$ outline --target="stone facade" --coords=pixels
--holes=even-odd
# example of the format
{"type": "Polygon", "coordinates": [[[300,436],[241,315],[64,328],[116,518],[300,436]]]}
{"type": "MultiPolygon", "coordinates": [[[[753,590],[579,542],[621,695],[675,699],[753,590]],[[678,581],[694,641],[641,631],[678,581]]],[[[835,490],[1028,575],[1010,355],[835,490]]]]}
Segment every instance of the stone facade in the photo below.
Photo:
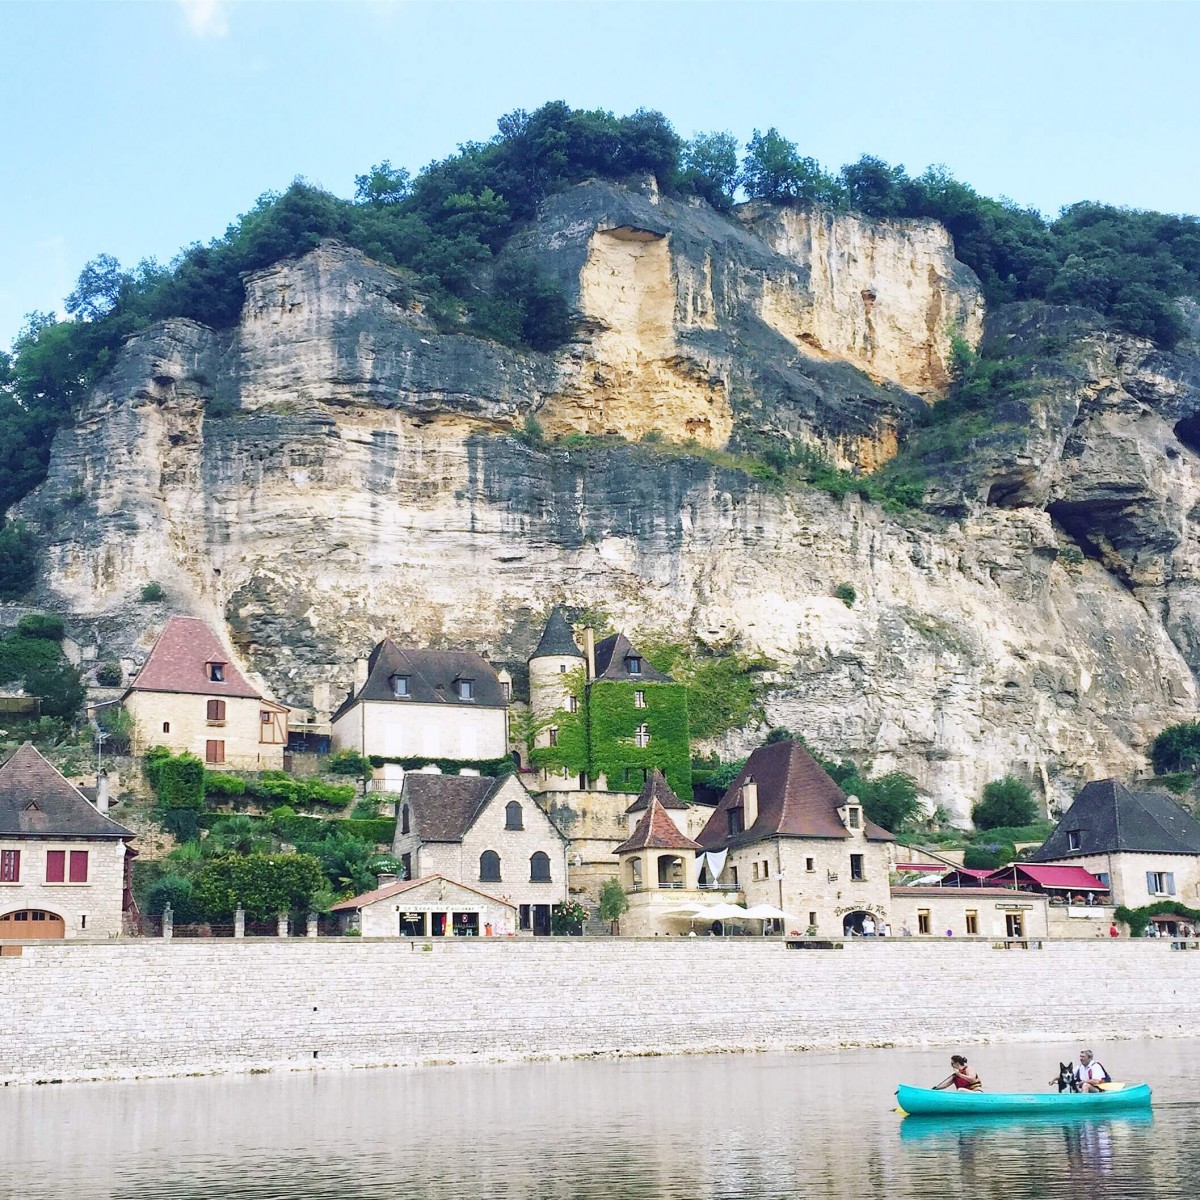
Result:
{"type": "MultiPolygon", "coordinates": [[[[421,807],[412,800],[411,792],[435,777],[408,774],[401,796],[393,854],[407,864],[414,880],[436,874],[472,887],[477,887],[518,908],[524,930],[548,933],[549,912],[553,905],[568,898],[568,842],[515,776],[506,777],[458,827],[432,831],[421,807]],[[500,878],[485,878],[484,854],[496,854],[495,872],[500,878]],[[547,879],[535,879],[534,857],[544,855],[547,879]],[[509,804],[519,808],[520,828],[510,828],[509,804]],[[534,915],[546,922],[545,928],[533,929],[534,915]],[[407,833],[404,808],[409,808],[407,833]]],[[[485,788],[496,781],[480,779],[485,788]]],[[[462,777],[439,777],[448,780],[462,777]]]]}
{"type": "Polygon", "coordinates": [[[408,882],[384,883],[374,891],[336,905],[332,911],[338,916],[342,931],[356,930],[364,938],[471,936],[508,936],[518,932],[518,909],[485,893],[437,875],[408,882]]]}
{"type": "Polygon", "coordinates": [[[190,752],[214,769],[226,768],[248,771],[281,770],[286,746],[286,710],[267,701],[253,698],[229,697],[222,700],[224,716],[218,720],[209,719],[209,703],[214,697],[201,694],[185,694],[149,691],[134,691],[127,696],[124,703],[134,722],[133,753],[142,754],[151,746],[165,746],[174,753],[190,752]]]}
{"type": "Polygon", "coordinates": [[[126,844],[119,839],[13,838],[0,835],[0,855],[14,852],[20,855],[19,882],[0,882],[0,938],[28,936],[21,923],[5,920],[8,915],[22,911],[40,911],[62,919],[65,938],[115,938],[121,936],[126,856],[126,844]],[[63,852],[69,865],[73,854],[87,854],[86,882],[47,882],[47,852],[63,852]]]}
{"type": "Polygon", "coordinates": [[[332,723],[333,747],[381,757],[478,760],[503,758],[508,751],[506,710],[500,708],[450,709],[433,705],[412,705],[401,710],[397,704],[385,701],[357,703],[332,723]]]}
{"type": "Polygon", "coordinates": [[[1059,933],[1059,925],[1051,929],[1046,895],[1000,888],[908,887],[891,888],[889,916],[892,937],[941,938],[977,937],[989,939],[1020,938],[1044,938],[1048,936],[1093,936],[1108,932],[1108,923],[1081,925],[1069,934],[1059,933]]]}
{"type": "Polygon", "coordinates": [[[41,943],[0,958],[0,994],[7,1014],[0,1026],[0,1084],[275,1070],[286,1071],[604,1055],[766,1051],[870,1045],[953,1046],[1008,1041],[1095,1045],[1115,1038],[1191,1036],[1200,1024],[1200,953],[1174,953],[1167,941],[1045,942],[1041,950],[994,950],[989,942],[925,939],[852,940],[839,951],[791,951],[773,939],[672,937],[647,940],[447,938],[430,940],[297,939],[263,941],[127,940],[102,944],[41,943]],[[1075,981],[1100,977],[1103,986],[1075,986],[1075,981]],[[263,1019],[265,1003],[280,1019],[263,1019]]]}

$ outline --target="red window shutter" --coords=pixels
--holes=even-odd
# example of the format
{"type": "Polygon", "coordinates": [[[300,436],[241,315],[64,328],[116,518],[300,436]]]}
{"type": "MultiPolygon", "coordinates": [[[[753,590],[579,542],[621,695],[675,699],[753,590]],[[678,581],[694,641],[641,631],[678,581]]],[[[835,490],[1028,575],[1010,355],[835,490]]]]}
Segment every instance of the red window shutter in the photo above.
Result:
{"type": "Polygon", "coordinates": [[[46,883],[61,883],[65,881],[66,875],[66,852],[59,850],[47,851],[46,860],[46,883]]]}
{"type": "Polygon", "coordinates": [[[73,883],[86,883],[88,879],[88,864],[89,852],[74,850],[70,852],[69,881],[73,883]]]}
{"type": "Polygon", "coordinates": [[[206,762],[211,763],[222,763],[225,761],[224,756],[224,742],[219,740],[206,740],[206,762]]]}
{"type": "Polygon", "coordinates": [[[20,876],[20,850],[5,850],[0,853],[0,882],[19,882],[20,876]]]}

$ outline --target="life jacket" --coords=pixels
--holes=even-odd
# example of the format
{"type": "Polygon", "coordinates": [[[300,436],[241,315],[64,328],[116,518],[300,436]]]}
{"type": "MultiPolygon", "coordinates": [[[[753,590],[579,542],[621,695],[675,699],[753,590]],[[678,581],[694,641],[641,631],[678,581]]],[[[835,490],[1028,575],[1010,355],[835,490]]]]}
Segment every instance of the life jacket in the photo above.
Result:
{"type": "Polygon", "coordinates": [[[953,1077],[954,1085],[957,1090],[963,1090],[982,1091],[982,1085],[978,1078],[972,1079],[956,1070],[953,1077]]]}

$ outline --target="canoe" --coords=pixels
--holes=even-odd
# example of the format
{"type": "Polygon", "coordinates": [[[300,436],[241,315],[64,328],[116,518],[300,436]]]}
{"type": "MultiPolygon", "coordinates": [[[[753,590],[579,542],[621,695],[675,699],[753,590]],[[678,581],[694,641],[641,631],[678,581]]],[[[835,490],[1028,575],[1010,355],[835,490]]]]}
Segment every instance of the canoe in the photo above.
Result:
{"type": "Polygon", "coordinates": [[[1076,1116],[1134,1108],[1148,1107],[1151,1102],[1151,1088],[1142,1084],[1094,1093],[998,1093],[939,1090],[900,1085],[896,1092],[899,1108],[909,1115],[942,1115],[996,1113],[1058,1114],[1076,1116]]]}

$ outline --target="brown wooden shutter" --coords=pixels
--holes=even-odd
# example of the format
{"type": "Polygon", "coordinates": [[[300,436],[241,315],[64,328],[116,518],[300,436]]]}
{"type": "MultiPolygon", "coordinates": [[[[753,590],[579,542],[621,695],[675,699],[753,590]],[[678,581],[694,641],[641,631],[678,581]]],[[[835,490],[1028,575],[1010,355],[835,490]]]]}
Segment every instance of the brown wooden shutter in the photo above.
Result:
{"type": "Polygon", "coordinates": [[[225,762],[224,749],[224,742],[220,740],[206,740],[206,762],[214,764],[225,762]]]}

